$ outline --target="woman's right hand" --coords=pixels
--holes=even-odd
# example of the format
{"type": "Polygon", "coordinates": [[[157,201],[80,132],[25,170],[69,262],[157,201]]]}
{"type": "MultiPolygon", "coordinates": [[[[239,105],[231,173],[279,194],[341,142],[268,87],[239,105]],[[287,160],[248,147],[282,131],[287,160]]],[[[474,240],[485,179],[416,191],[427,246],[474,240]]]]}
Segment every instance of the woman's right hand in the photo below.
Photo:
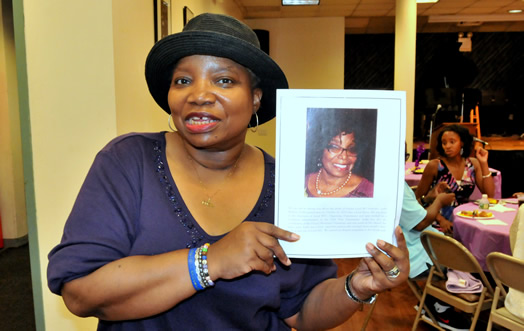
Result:
{"type": "Polygon", "coordinates": [[[453,223],[442,216],[440,216],[437,218],[438,224],[439,222],[440,227],[445,234],[452,234],[453,232],[453,223]]]}
{"type": "Polygon", "coordinates": [[[207,255],[209,274],[212,280],[221,279],[233,279],[256,270],[269,274],[276,270],[275,257],[284,265],[289,266],[291,262],[280,245],[278,239],[290,242],[297,241],[300,237],[296,234],[282,229],[272,224],[259,222],[243,222],[224,237],[209,247],[207,255]]]}

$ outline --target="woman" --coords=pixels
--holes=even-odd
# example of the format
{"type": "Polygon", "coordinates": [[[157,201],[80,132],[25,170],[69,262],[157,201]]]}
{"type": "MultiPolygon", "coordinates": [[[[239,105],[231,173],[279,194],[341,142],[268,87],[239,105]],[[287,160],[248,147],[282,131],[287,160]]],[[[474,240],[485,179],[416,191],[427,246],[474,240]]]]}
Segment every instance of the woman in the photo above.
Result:
{"type": "Polygon", "coordinates": [[[182,32],[167,37],[156,43],[146,60],[146,78],[150,92],[158,104],[169,114],[178,131],[125,135],[110,142],[97,156],[82,188],[66,225],[62,242],[49,254],[48,279],[50,289],[63,297],[66,306],[77,316],[98,316],[100,330],[243,329],[287,329],[328,328],[343,322],[360,306],[356,301],[372,299],[374,294],[400,284],[409,274],[407,251],[401,231],[397,229],[398,248],[382,241],[367,246],[371,257],[363,259],[351,277],[335,278],[336,268],[331,260],[289,260],[278,241],[297,241],[298,235],[273,226],[274,202],[274,161],[267,153],[244,143],[248,124],[254,126],[274,118],[276,88],[287,88],[286,78],[276,63],[260,49],[256,36],[250,28],[230,16],[204,14],[191,19],[182,32]]]}
{"type": "Polygon", "coordinates": [[[372,109],[324,109],[310,108],[307,113],[309,126],[307,134],[306,169],[305,194],[310,197],[373,197],[373,183],[359,174],[365,173],[369,178],[373,178],[374,172],[374,161],[376,122],[376,111],[372,109]]]}
{"type": "Polygon", "coordinates": [[[444,182],[448,184],[451,192],[455,193],[455,202],[449,207],[443,208],[436,219],[444,233],[452,233],[452,224],[449,220],[455,206],[468,202],[471,194],[472,194],[476,185],[482,193],[488,194],[489,197],[493,197],[495,188],[493,179],[488,164],[488,152],[484,149],[480,147],[475,150],[476,158],[469,157],[471,151],[473,140],[467,128],[454,124],[446,127],[440,132],[437,138],[437,150],[440,156],[438,159],[431,160],[425,167],[422,177],[416,190],[416,197],[424,204],[424,200],[425,196],[433,186],[440,182],[444,182]]]}

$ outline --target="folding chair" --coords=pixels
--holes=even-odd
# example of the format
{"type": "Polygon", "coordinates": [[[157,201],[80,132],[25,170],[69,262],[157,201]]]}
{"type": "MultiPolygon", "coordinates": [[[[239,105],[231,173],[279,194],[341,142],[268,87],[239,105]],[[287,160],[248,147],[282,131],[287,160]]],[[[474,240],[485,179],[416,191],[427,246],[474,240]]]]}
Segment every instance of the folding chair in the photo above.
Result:
{"type": "Polygon", "coordinates": [[[501,302],[506,297],[507,293],[503,285],[505,285],[512,289],[524,292],[524,283],[521,278],[524,274],[524,260],[520,259],[498,252],[492,252],[487,257],[487,264],[492,276],[497,284],[491,308],[490,316],[487,328],[488,331],[492,330],[492,324],[495,323],[511,330],[524,330],[524,321],[507,310],[504,306],[497,308],[500,298],[501,302]]]}
{"type": "Polygon", "coordinates": [[[407,283],[409,287],[412,291],[417,299],[418,299],[418,303],[417,307],[421,307],[422,306],[424,310],[427,315],[433,322],[433,323],[437,324],[437,321],[430,310],[428,309],[427,305],[423,304],[422,303],[421,299],[423,294],[423,289],[419,286],[419,282],[423,281],[427,282],[427,278],[425,275],[424,277],[418,278],[417,277],[413,278],[408,278],[407,283]]]}
{"type": "MultiPolygon", "coordinates": [[[[371,316],[375,308],[379,295],[377,293],[377,296],[375,300],[372,304],[365,318],[363,325],[362,325],[360,330],[363,331],[365,331],[369,322],[371,318],[371,316]]],[[[363,309],[363,305],[361,304],[360,310],[362,311],[363,309]]]]}
{"type": "Polygon", "coordinates": [[[428,320],[422,318],[422,309],[428,294],[462,311],[473,315],[470,330],[474,330],[481,311],[490,308],[493,296],[493,289],[478,262],[468,249],[456,240],[448,236],[434,232],[425,231],[421,235],[421,241],[426,251],[433,262],[420,302],[412,330],[413,331],[417,329],[418,324],[421,320],[440,330],[444,330],[434,319],[428,320]],[[465,272],[476,273],[480,275],[483,286],[482,292],[478,294],[457,294],[446,291],[445,280],[448,278],[444,272],[444,267],[465,272]]]}

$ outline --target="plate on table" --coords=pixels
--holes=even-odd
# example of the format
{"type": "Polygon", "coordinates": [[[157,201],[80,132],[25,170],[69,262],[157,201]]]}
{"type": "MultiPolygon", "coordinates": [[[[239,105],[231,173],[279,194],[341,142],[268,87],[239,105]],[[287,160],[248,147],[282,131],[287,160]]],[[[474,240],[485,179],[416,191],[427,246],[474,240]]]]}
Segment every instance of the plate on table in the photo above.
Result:
{"type": "Polygon", "coordinates": [[[481,210],[465,211],[460,211],[456,213],[456,215],[461,217],[473,219],[490,219],[494,217],[493,213],[487,211],[481,210]]]}
{"type": "MultiPolygon", "coordinates": [[[[488,198],[488,199],[490,206],[494,205],[500,202],[499,201],[499,200],[491,198],[488,198]]],[[[479,205],[480,200],[475,200],[474,203],[478,205],[479,205]]]]}
{"type": "Polygon", "coordinates": [[[418,168],[420,169],[412,169],[414,168],[411,169],[412,173],[417,174],[423,174],[424,170],[425,169],[418,168]]]}

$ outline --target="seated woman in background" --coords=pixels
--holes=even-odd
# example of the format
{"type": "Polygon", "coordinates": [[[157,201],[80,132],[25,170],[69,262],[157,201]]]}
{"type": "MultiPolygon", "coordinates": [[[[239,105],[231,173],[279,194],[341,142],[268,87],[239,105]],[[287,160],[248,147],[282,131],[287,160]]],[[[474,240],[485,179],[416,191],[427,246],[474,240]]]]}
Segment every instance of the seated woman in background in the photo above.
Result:
{"type": "Polygon", "coordinates": [[[373,197],[374,158],[376,123],[376,111],[371,109],[325,109],[311,108],[308,111],[308,125],[306,146],[306,169],[305,192],[308,197],[373,197]]]}
{"type": "Polygon", "coordinates": [[[436,219],[444,233],[452,233],[452,224],[449,220],[454,208],[458,205],[468,202],[470,196],[477,185],[481,192],[491,197],[494,195],[495,185],[488,164],[488,151],[480,147],[475,150],[476,158],[469,157],[473,141],[472,136],[465,127],[454,124],[446,127],[439,133],[437,140],[437,150],[440,155],[438,159],[431,160],[427,165],[415,193],[418,200],[425,204],[424,198],[431,188],[440,182],[447,182],[451,192],[455,193],[455,201],[452,206],[443,208],[436,219]]]}

